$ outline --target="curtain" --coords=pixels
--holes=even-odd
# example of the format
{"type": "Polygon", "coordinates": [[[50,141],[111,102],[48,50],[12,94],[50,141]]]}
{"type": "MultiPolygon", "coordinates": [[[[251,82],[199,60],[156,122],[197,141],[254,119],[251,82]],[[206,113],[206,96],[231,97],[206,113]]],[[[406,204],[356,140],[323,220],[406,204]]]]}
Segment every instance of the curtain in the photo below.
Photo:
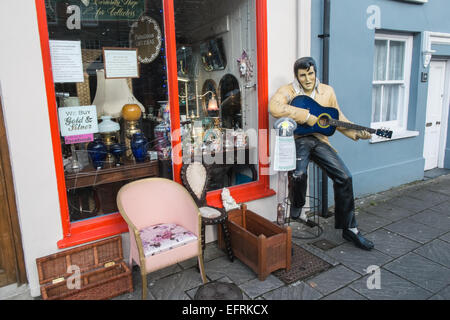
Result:
{"type": "MultiPolygon", "coordinates": [[[[373,81],[381,81],[404,80],[405,48],[405,41],[400,41],[375,39],[374,63],[373,74],[373,81]]],[[[372,122],[380,122],[398,120],[398,109],[402,101],[404,93],[404,83],[400,84],[385,83],[381,84],[374,84],[372,90],[372,122]]]]}
{"type": "Polygon", "coordinates": [[[404,80],[403,70],[404,70],[405,43],[405,42],[400,41],[390,41],[389,48],[389,76],[388,80],[404,80]]]}

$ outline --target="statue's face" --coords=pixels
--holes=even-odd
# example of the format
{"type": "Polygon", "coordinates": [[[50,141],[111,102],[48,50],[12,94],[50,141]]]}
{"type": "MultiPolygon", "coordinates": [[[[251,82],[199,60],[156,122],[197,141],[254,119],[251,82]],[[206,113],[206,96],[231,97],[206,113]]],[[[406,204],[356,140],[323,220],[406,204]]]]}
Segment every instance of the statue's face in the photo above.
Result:
{"type": "Polygon", "coordinates": [[[241,75],[243,76],[245,75],[247,71],[247,67],[245,62],[241,62],[240,65],[239,70],[241,75]]]}
{"type": "Polygon", "coordinates": [[[297,75],[298,79],[306,94],[311,94],[314,89],[316,81],[316,75],[313,67],[308,68],[310,69],[299,69],[297,75]]]}

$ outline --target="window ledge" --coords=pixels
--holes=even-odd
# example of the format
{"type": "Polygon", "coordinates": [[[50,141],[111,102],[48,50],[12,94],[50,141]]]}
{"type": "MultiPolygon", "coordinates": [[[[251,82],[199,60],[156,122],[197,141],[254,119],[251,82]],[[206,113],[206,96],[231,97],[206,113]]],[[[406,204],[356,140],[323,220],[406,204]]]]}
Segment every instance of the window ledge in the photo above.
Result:
{"type": "Polygon", "coordinates": [[[397,132],[396,133],[394,129],[394,132],[391,139],[388,139],[377,136],[373,136],[369,141],[371,144],[376,143],[384,142],[394,140],[408,138],[417,136],[421,133],[418,131],[410,131],[406,130],[397,132]]]}

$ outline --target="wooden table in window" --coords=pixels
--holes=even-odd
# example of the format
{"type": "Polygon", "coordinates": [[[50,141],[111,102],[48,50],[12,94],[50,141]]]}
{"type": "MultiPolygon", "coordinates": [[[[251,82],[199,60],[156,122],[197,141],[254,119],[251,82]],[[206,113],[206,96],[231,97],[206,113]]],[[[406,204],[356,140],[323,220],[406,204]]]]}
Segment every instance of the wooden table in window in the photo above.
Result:
{"type": "Polygon", "coordinates": [[[113,164],[105,164],[104,168],[97,170],[90,165],[77,173],[66,174],[65,179],[68,196],[70,217],[71,221],[75,221],[117,211],[115,196],[121,185],[116,183],[145,178],[159,176],[159,165],[158,160],[135,163],[134,161],[126,161],[122,166],[116,166],[113,164]],[[84,195],[92,193],[91,202],[87,201],[84,195]],[[72,203],[69,201],[73,197],[72,203]],[[87,206],[86,202],[90,203],[87,206]]]}
{"type": "Polygon", "coordinates": [[[155,177],[159,175],[159,169],[157,159],[152,161],[148,161],[137,163],[133,161],[126,161],[122,166],[116,166],[112,164],[105,164],[104,168],[97,170],[90,165],[78,173],[66,174],[65,178],[67,190],[92,186],[96,186],[104,184],[141,178],[148,177],[155,177]]]}

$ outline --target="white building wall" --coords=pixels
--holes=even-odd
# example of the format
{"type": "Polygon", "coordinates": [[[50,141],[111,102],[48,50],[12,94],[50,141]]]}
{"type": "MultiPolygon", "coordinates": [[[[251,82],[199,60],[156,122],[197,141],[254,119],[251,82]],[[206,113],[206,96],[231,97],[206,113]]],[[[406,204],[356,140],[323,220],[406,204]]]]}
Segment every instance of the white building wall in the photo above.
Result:
{"type": "Polygon", "coordinates": [[[16,198],[24,251],[25,262],[30,289],[33,296],[40,296],[38,277],[35,259],[58,251],[56,242],[62,239],[62,229],[50,131],[50,127],[43,71],[43,67],[37,21],[35,4],[34,0],[0,0],[0,7],[0,80],[2,89],[4,113],[14,180],[16,198]]]}
{"type": "MultiPolygon", "coordinates": [[[[0,42],[2,46],[0,53],[0,81],[4,107],[4,112],[13,172],[18,212],[21,229],[27,275],[32,296],[40,296],[38,276],[35,260],[39,257],[58,252],[56,243],[63,237],[51,138],[42,60],[35,5],[35,0],[0,0],[0,42]]],[[[268,0],[268,52],[269,98],[274,94],[278,87],[292,81],[292,66],[297,57],[299,33],[297,27],[298,4],[305,0],[286,0],[280,1],[268,0]]],[[[276,220],[276,196],[247,203],[249,209],[271,220],[276,220]]],[[[271,188],[277,190],[277,180],[275,174],[271,178],[271,188]]],[[[125,256],[128,252],[128,237],[124,235],[125,256]]],[[[212,240],[216,237],[211,229],[207,233],[207,239],[212,240]]],[[[270,117],[270,128],[275,120],[270,117]]]]}

